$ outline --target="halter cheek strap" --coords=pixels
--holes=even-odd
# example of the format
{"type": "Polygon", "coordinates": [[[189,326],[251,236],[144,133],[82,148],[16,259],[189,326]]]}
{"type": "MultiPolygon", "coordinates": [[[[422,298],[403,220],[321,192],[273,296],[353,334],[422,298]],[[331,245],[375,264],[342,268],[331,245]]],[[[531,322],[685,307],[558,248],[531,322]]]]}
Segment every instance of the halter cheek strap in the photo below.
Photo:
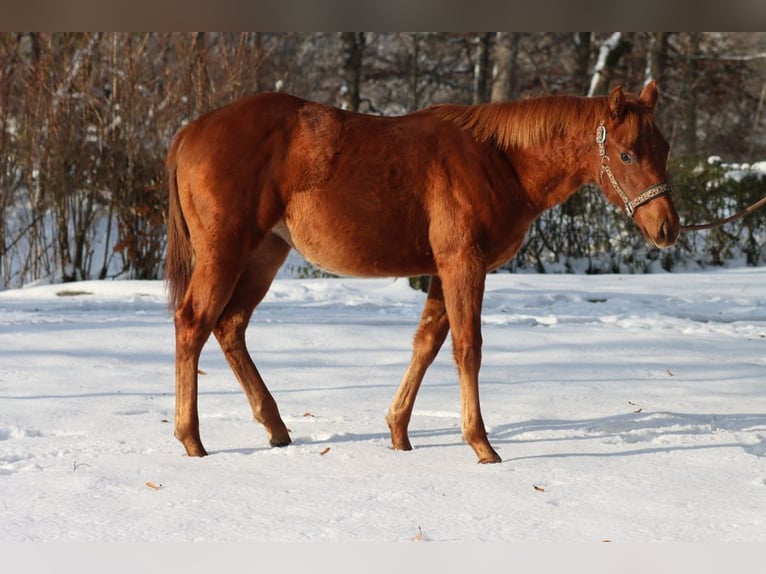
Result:
{"type": "Polygon", "coordinates": [[[671,189],[670,185],[664,182],[654,183],[641,192],[637,197],[631,200],[624,191],[618,182],[609,166],[610,159],[606,152],[605,145],[607,133],[603,120],[597,128],[596,137],[596,141],[599,147],[599,153],[601,158],[600,179],[603,180],[603,174],[606,174],[613,188],[618,194],[624,202],[626,214],[632,218],[637,208],[660,196],[665,195],[670,193],[671,189]]]}

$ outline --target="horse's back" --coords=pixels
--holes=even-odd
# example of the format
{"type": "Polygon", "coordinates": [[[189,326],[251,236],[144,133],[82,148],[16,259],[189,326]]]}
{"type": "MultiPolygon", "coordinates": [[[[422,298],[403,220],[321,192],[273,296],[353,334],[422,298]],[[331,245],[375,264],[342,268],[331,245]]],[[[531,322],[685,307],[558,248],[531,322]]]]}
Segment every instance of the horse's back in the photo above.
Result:
{"type": "Polygon", "coordinates": [[[310,261],[330,271],[346,275],[377,276],[434,274],[438,268],[434,249],[451,249],[456,236],[466,241],[488,235],[480,230],[509,212],[507,191],[499,198],[496,187],[514,188],[516,177],[490,145],[476,141],[470,133],[426,110],[392,118],[355,113],[281,93],[265,93],[250,96],[201,116],[183,129],[177,146],[180,176],[186,179],[189,198],[180,198],[185,210],[208,219],[198,226],[211,236],[213,227],[255,240],[273,230],[310,261]]]}

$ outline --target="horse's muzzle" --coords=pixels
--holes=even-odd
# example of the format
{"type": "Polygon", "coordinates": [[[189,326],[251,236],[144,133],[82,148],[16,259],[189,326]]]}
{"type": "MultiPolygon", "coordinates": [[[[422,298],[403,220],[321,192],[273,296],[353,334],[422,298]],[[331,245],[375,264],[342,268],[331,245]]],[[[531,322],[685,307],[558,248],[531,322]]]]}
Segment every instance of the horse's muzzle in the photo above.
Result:
{"type": "Polygon", "coordinates": [[[657,217],[640,217],[647,214],[640,214],[635,219],[646,239],[657,248],[665,248],[673,246],[678,238],[681,228],[678,216],[674,209],[657,217]]]}
{"type": "Polygon", "coordinates": [[[669,247],[675,244],[680,231],[680,225],[677,218],[673,221],[667,218],[658,225],[656,233],[653,237],[652,241],[657,247],[662,248],[669,247]]]}

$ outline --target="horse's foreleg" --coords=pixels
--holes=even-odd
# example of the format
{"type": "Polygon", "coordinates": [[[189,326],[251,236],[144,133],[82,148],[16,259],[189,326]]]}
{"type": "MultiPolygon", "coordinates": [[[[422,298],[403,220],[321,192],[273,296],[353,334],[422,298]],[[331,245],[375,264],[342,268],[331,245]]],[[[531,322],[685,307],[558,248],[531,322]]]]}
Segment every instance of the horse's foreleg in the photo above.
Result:
{"type": "Polygon", "coordinates": [[[200,439],[197,397],[198,391],[198,371],[199,357],[217,319],[229,299],[237,274],[230,270],[221,269],[218,265],[207,265],[203,262],[198,262],[195,268],[185,296],[174,315],[176,346],[176,377],[175,436],[184,446],[189,456],[203,456],[207,454],[200,439]]]}
{"type": "Polygon", "coordinates": [[[469,256],[452,262],[442,274],[443,287],[446,307],[453,339],[453,351],[459,375],[462,409],[462,424],[464,440],[470,444],[476,453],[480,463],[494,463],[502,460],[489,443],[481,413],[479,396],[478,379],[482,352],[481,311],[485,280],[485,269],[479,265],[479,258],[469,256]]]}
{"type": "Polygon", "coordinates": [[[408,437],[408,427],[416,396],[426,371],[437,355],[445,339],[449,329],[440,279],[435,275],[431,280],[428,295],[414,340],[412,358],[390,407],[386,419],[390,429],[393,448],[400,450],[411,450],[412,447],[408,437]]]}
{"type": "Polygon", "coordinates": [[[265,426],[271,446],[287,446],[291,441],[288,431],[281,417],[276,403],[266,386],[255,365],[246,347],[245,334],[247,326],[254,309],[267,293],[277,271],[284,261],[290,249],[286,243],[274,235],[269,235],[250,258],[229,302],[214,328],[214,333],[229,363],[248,399],[254,418],[265,426]]]}

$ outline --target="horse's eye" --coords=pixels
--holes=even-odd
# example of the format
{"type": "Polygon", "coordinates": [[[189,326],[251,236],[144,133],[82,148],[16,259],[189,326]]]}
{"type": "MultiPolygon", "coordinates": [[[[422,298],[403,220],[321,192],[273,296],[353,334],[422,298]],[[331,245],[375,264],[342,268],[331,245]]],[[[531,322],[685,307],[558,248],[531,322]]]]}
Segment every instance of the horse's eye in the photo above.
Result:
{"type": "Polygon", "coordinates": [[[622,162],[628,164],[632,162],[632,157],[629,153],[625,152],[622,152],[620,156],[622,162]]]}

